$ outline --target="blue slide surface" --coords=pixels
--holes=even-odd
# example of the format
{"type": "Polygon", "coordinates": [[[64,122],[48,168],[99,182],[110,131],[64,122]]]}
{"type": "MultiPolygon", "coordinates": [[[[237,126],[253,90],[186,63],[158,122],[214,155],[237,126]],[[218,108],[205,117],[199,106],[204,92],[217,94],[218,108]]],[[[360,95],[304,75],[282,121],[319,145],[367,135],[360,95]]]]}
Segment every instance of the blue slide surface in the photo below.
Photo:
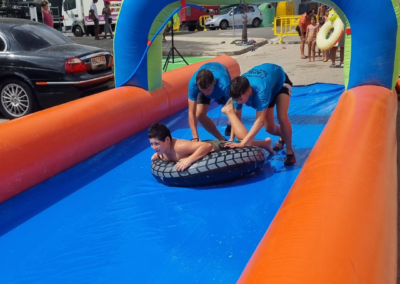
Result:
{"type": "MultiPolygon", "coordinates": [[[[335,107],[345,87],[338,85],[316,84],[303,87],[294,87],[289,116],[293,126],[293,142],[298,163],[292,167],[284,167],[285,150],[271,157],[268,164],[260,174],[233,184],[203,188],[171,188],[157,183],[150,172],[150,158],[153,153],[147,138],[147,130],[135,135],[5,202],[0,205],[0,283],[204,283],[235,283],[239,277],[286,196],[335,107]]],[[[163,121],[170,127],[173,137],[191,139],[191,134],[187,120],[187,109],[163,121]]],[[[210,114],[222,132],[228,120],[220,111],[220,106],[212,104],[210,114]]],[[[243,120],[249,129],[254,121],[255,110],[243,107],[243,120]]],[[[264,139],[268,136],[264,129],[258,134],[257,139],[264,139]]],[[[199,129],[202,139],[212,139],[210,135],[199,129]]],[[[278,137],[271,137],[274,144],[278,137]]]]}

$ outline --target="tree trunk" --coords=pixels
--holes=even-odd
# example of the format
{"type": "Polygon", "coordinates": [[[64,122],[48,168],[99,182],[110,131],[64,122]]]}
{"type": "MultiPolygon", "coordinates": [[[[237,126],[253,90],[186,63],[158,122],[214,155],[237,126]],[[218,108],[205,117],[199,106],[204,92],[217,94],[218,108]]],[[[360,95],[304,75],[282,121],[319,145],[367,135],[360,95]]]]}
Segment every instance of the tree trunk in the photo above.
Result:
{"type": "Polygon", "coordinates": [[[243,20],[242,37],[242,43],[246,43],[248,42],[247,27],[247,19],[248,5],[246,4],[242,4],[243,14],[243,20]]]}

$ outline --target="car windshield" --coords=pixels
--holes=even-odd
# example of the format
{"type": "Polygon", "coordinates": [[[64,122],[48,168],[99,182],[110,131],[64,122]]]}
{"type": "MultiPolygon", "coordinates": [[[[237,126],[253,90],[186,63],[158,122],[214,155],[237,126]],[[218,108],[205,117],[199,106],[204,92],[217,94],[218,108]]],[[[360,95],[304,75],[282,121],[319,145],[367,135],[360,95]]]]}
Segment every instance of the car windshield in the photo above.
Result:
{"type": "Polygon", "coordinates": [[[220,15],[224,15],[230,13],[232,10],[232,8],[229,8],[221,10],[220,15]]]}
{"type": "Polygon", "coordinates": [[[41,49],[52,46],[56,46],[68,44],[72,43],[72,41],[57,31],[44,25],[33,24],[25,24],[13,27],[10,31],[15,39],[24,50],[28,51],[32,51],[41,49]]]}

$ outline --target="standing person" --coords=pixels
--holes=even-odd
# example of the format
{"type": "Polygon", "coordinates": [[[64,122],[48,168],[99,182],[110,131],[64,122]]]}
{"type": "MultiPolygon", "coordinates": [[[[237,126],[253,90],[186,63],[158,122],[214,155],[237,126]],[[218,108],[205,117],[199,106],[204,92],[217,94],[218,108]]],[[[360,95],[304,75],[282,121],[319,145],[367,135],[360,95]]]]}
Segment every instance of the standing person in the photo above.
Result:
{"type": "Polygon", "coordinates": [[[105,8],[104,6],[102,13],[103,14],[105,18],[104,34],[104,38],[105,40],[107,36],[107,32],[111,33],[110,34],[111,39],[113,39],[112,26],[111,27],[112,20],[111,13],[110,2],[106,1],[104,1],[105,8]]]}
{"type": "Polygon", "coordinates": [[[220,110],[227,115],[232,126],[234,135],[242,142],[238,143],[226,143],[225,146],[231,148],[242,148],[252,143],[255,137],[264,125],[267,132],[273,135],[280,136],[279,140],[273,148],[274,151],[279,151],[283,149],[286,142],[287,147],[285,165],[290,166],[296,163],[296,159],[292,145],[292,127],[288,117],[288,111],[290,102],[292,83],[281,66],[266,63],[255,67],[241,76],[237,77],[231,82],[230,93],[231,100],[220,110]],[[250,131],[247,130],[241,121],[243,103],[251,107],[256,110],[256,119],[250,131]],[[274,110],[276,104],[277,116],[280,126],[276,125],[274,119],[274,110]]]}
{"type": "Polygon", "coordinates": [[[325,18],[327,10],[327,6],[323,4],[321,4],[321,5],[318,9],[317,15],[318,19],[318,23],[322,26],[325,22],[325,18]]]}
{"type": "Polygon", "coordinates": [[[307,56],[305,56],[304,51],[306,39],[306,35],[308,24],[309,26],[311,22],[310,21],[311,18],[314,14],[314,10],[309,10],[301,16],[298,26],[296,27],[296,31],[297,31],[300,37],[301,41],[300,47],[301,51],[301,58],[306,60],[307,56]]]}
{"type": "Polygon", "coordinates": [[[331,59],[332,63],[330,66],[331,68],[335,68],[339,67],[343,68],[344,64],[344,57],[345,39],[345,35],[343,34],[340,39],[337,45],[334,46],[331,50],[331,59]],[[336,53],[338,49],[339,46],[340,48],[340,65],[336,65],[336,53]]]}
{"type": "Polygon", "coordinates": [[[199,68],[199,70],[194,74],[189,82],[188,103],[188,118],[190,127],[192,134],[192,141],[200,141],[197,126],[197,120],[199,121],[206,131],[213,135],[217,139],[222,141],[227,140],[218,130],[214,122],[207,116],[208,108],[212,100],[215,100],[218,104],[223,105],[229,100],[229,91],[231,79],[228,69],[222,64],[215,62],[211,62],[205,64],[199,68]]]}
{"type": "Polygon", "coordinates": [[[163,32],[163,38],[162,42],[167,44],[166,35],[170,30],[174,28],[174,26],[179,19],[178,13],[176,13],[173,15],[172,22],[173,20],[173,25],[171,25],[171,20],[168,21],[166,26],[163,32]]]}
{"type": "Polygon", "coordinates": [[[44,24],[45,24],[53,28],[54,28],[53,23],[53,19],[51,13],[49,9],[49,3],[46,1],[42,1],[41,3],[43,16],[44,24]]]}
{"type": "Polygon", "coordinates": [[[316,23],[316,18],[314,14],[311,18],[311,24],[307,27],[307,31],[306,35],[308,46],[308,52],[309,62],[315,62],[315,54],[316,40],[318,35],[318,31],[319,27],[316,23]],[[312,59],[311,61],[311,57],[312,55],[312,59]]]}
{"type": "Polygon", "coordinates": [[[93,0],[93,1],[90,7],[89,16],[94,22],[94,28],[95,36],[95,40],[100,40],[99,35],[99,17],[98,15],[96,3],[99,1],[97,0],[93,0]]]}

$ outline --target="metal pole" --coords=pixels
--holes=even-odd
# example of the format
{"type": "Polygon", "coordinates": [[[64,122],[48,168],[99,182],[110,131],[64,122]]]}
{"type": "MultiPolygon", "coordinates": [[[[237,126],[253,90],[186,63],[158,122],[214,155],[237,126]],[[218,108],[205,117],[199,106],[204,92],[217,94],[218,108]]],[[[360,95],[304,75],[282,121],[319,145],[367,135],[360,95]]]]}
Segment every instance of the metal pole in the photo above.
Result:
{"type": "MultiPolygon", "coordinates": [[[[174,26],[173,20],[173,16],[171,19],[171,35],[172,41],[171,39],[172,45],[173,48],[174,46],[174,31],[173,31],[174,29],[173,24],[174,26]]],[[[173,64],[175,63],[174,60],[174,49],[172,48],[172,62],[173,64]]]]}
{"type": "Polygon", "coordinates": [[[234,14],[234,6],[232,9],[233,23],[233,38],[235,38],[235,29],[234,14]]]}

